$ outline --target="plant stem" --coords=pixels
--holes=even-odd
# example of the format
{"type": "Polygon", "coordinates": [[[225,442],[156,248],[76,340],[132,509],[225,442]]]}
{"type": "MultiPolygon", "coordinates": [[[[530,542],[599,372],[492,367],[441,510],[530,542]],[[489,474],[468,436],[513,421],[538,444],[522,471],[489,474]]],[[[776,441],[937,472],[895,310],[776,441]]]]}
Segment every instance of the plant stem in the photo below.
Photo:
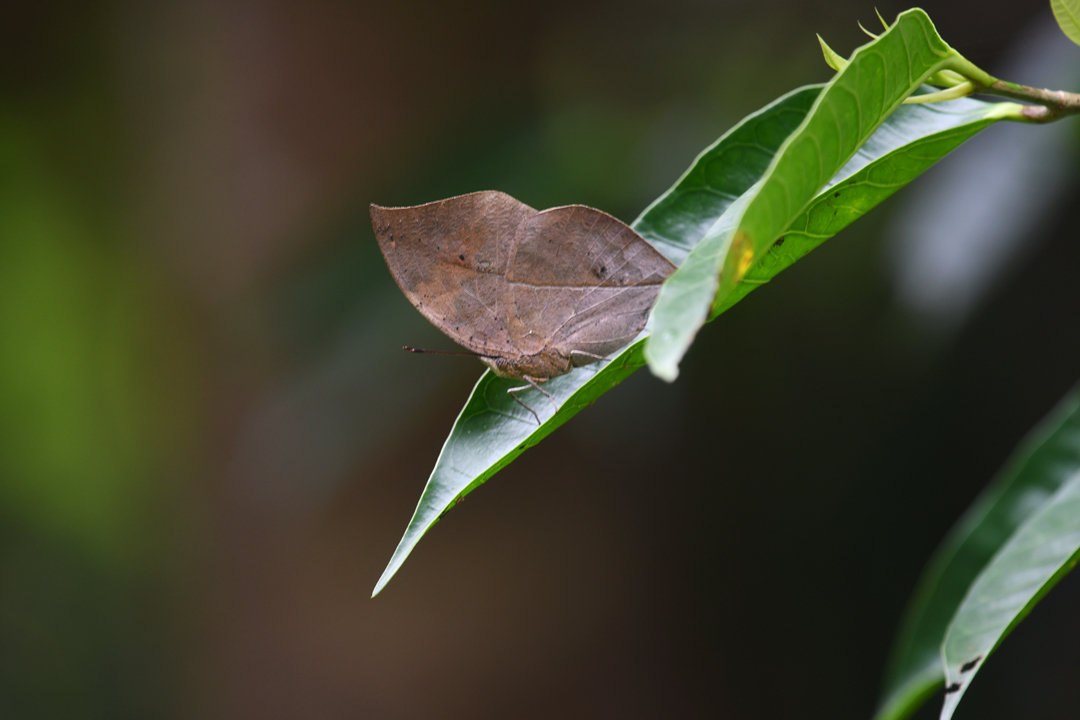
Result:
{"type": "Polygon", "coordinates": [[[1039,89],[996,79],[990,85],[981,87],[977,84],[976,92],[1000,96],[1034,104],[1024,106],[1020,113],[1025,121],[1035,123],[1048,123],[1070,115],[1080,114],[1080,94],[1039,89]]]}
{"type": "Polygon", "coordinates": [[[948,89],[932,93],[921,95],[913,95],[904,100],[904,104],[921,104],[938,102],[968,96],[974,93],[974,84],[969,81],[965,81],[960,84],[954,86],[948,89]]]}
{"type": "Polygon", "coordinates": [[[998,79],[992,76],[957,54],[952,60],[949,68],[969,80],[974,86],[974,94],[986,94],[999,96],[1030,104],[1019,106],[1012,119],[1032,123],[1048,123],[1070,115],[1080,114],[1080,94],[1039,89],[998,79]]]}

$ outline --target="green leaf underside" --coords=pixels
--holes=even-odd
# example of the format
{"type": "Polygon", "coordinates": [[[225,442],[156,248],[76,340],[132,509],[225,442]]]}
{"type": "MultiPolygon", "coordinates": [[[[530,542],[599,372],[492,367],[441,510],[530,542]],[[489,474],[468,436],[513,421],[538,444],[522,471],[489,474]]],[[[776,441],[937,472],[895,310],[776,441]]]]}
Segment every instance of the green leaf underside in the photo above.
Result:
{"type": "Polygon", "coordinates": [[[947,691],[940,719],[950,720],[958,704],[987,657],[1059,580],[1072,570],[1080,554],[1080,471],[1073,474],[1015,533],[981,573],[966,596],[948,630],[942,649],[942,661],[945,666],[947,691]]]}
{"type": "MultiPolygon", "coordinates": [[[[557,415],[546,398],[531,390],[522,397],[541,416],[541,426],[504,391],[519,384],[484,372],[450,433],[406,531],[375,588],[376,595],[394,575],[420,539],[449,508],[526,450],[646,363],[642,352],[648,331],[609,361],[586,366],[544,384],[561,408],[557,415]]],[[[865,212],[980,129],[999,118],[998,105],[967,99],[932,105],[901,107],[835,178],[851,186],[842,192],[845,207],[827,205],[834,192],[831,186],[810,204],[803,222],[792,225],[802,229],[750,271],[720,310],[726,309],[865,212]]],[[[822,88],[812,86],[795,90],[742,121],[698,157],[681,179],[642,214],[631,226],[678,265],[700,240],[757,181],[788,134],[800,124],[822,88]]]]}
{"type": "MultiPolygon", "coordinates": [[[[884,699],[874,720],[900,720],[912,714],[930,696],[944,687],[945,674],[942,667],[941,646],[949,625],[972,585],[993,557],[1013,536],[1019,526],[1047,505],[1047,500],[1080,471],[1080,388],[1075,388],[1059,405],[1021,444],[996,478],[960,520],[937,551],[924,572],[906,614],[893,650],[885,686],[884,699]]],[[[977,653],[973,653],[958,662],[967,662],[977,653]]]]}
{"type": "Polygon", "coordinates": [[[1005,104],[995,104],[966,99],[923,106],[902,105],[890,117],[785,230],[780,243],[773,243],[762,258],[749,269],[732,291],[710,312],[710,321],[882,202],[976,133],[1004,117],[1005,104]]]}
{"type": "Polygon", "coordinates": [[[1050,2],[1053,13],[1064,34],[1075,43],[1080,44],[1080,0],[1051,0],[1050,2]]]}
{"type": "Polygon", "coordinates": [[[905,11],[883,35],[856,50],[845,67],[826,85],[800,127],[786,139],[761,180],[706,235],[664,285],[651,315],[653,333],[646,343],[645,354],[652,373],[670,382],[678,375],[678,365],[700,327],[724,306],[746,271],[765,256],[772,244],[799,218],[829,181],[842,169],[887,117],[932,74],[965,61],[938,36],[930,19],[921,9],[905,11]]]}

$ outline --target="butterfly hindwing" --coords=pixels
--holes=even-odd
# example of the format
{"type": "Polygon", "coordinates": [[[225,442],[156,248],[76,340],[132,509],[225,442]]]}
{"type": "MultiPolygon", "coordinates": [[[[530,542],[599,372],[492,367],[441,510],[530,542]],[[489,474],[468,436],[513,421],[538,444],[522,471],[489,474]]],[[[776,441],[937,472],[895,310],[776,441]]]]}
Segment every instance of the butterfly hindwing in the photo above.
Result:
{"type": "Polygon", "coordinates": [[[573,357],[576,365],[586,364],[591,356],[604,356],[628,344],[643,328],[663,280],[676,268],[626,224],[598,210],[583,206],[568,206],[543,211],[524,220],[517,233],[507,271],[508,290],[507,321],[512,342],[527,353],[550,348],[569,358],[573,351],[581,351],[573,357]]]}

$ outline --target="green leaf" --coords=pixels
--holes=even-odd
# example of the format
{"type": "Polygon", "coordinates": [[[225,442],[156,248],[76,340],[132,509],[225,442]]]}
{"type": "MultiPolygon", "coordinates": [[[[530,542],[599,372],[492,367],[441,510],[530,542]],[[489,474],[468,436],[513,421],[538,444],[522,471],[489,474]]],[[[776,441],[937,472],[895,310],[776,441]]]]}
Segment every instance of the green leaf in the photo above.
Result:
{"type": "Polygon", "coordinates": [[[1064,34],[1075,43],[1080,44],[1080,0],[1051,0],[1050,4],[1055,17],[1064,34]]]}
{"type": "MultiPolygon", "coordinates": [[[[963,99],[934,105],[906,105],[899,108],[817,195],[757,263],[753,264],[732,291],[711,311],[710,321],[802,257],[876,206],[976,133],[1006,116],[1014,105],[1007,103],[999,104],[963,99]]],[[[726,216],[735,215],[735,207],[726,216]]]]}
{"type": "MultiPolygon", "coordinates": [[[[640,339],[607,362],[586,366],[548,381],[545,386],[561,407],[557,415],[543,397],[532,391],[541,401],[527,399],[541,417],[543,425],[537,426],[534,417],[505,394],[508,388],[521,384],[499,378],[489,371],[481,377],[451,431],[405,533],[374,590],[376,595],[397,571],[416,544],[449,508],[518,456],[645,363],[641,353],[644,340],[640,339]]],[[[762,175],[785,138],[799,125],[820,92],[820,86],[810,86],[793,91],[746,118],[706,149],[672,188],[651,204],[631,226],[676,264],[682,261],[713,223],[762,175]]]]}
{"type": "Polygon", "coordinates": [[[946,692],[940,720],[950,720],[961,699],[988,656],[1059,580],[1072,570],[1080,554],[1080,471],[1078,471],[1023,524],[976,579],[949,627],[942,649],[942,659],[946,669],[946,692]]]}
{"type": "Polygon", "coordinates": [[[701,239],[737,198],[744,194],[765,172],[781,144],[803,120],[821,91],[822,85],[812,85],[794,90],[745,118],[699,155],[690,167],[671,188],[646,208],[632,224],[633,228],[676,265],[680,265],[701,239]]]}
{"type": "Polygon", "coordinates": [[[785,142],[761,180],[708,232],[680,268],[665,282],[652,313],[653,333],[646,343],[645,355],[653,373],[669,382],[677,376],[678,364],[701,326],[721,308],[749,270],[765,256],[776,240],[800,217],[822,189],[855,154],[893,111],[930,76],[944,69],[970,70],[970,64],[940,38],[926,13],[915,8],[900,15],[895,23],[875,40],[857,49],[843,69],[827,84],[802,124],[785,142]]]}
{"type": "Polygon", "coordinates": [[[1046,504],[1047,500],[1080,470],[1080,388],[1077,388],[1023,441],[997,477],[954,527],[925,570],[908,609],[892,653],[883,700],[874,720],[899,720],[910,715],[931,695],[942,687],[945,676],[941,660],[941,644],[949,624],[972,584],[991,560],[1024,521],[1046,504]]]}
{"type": "MultiPolygon", "coordinates": [[[[450,433],[407,529],[375,589],[377,594],[397,571],[420,539],[448,509],[519,455],[645,363],[642,346],[647,332],[608,363],[586,366],[544,384],[562,408],[556,416],[546,400],[533,391],[530,403],[541,416],[542,426],[504,393],[515,383],[484,373],[450,433]]],[[[979,130],[998,119],[1004,106],[967,99],[930,106],[905,106],[896,111],[794,223],[783,244],[775,245],[761,262],[751,269],[717,312],[722,312],[863,214],[979,130]]],[[[794,91],[745,119],[704,152],[668,192],[657,199],[632,226],[677,265],[683,261],[702,238],[762,176],[784,139],[800,124],[822,88],[813,86],[794,91]]]]}

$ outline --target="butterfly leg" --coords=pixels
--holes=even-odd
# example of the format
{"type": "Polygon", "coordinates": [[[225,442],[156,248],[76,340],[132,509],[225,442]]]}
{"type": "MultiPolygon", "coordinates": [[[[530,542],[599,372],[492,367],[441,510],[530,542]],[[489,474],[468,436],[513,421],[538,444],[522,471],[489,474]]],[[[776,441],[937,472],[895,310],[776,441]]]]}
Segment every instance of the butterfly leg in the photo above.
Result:
{"type": "Polygon", "coordinates": [[[536,411],[517,397],[515,393],[522,390],[528,389],[529,385],[509,389],[507,392],[512,398],[516,402],[530,412],[536,418],[538,425],[543,425],[536,411]]]}
{"type": "Polygon", "coordinates": [[[552,394],[540,387],[540,383],[545,381],[530,377],[526,375],[522,376],[526,382],[533,386],[539,392],[543,394],[543,396],[551,400],[551,406],[555,408],[555,412],[558,412],[558,405],[555,404],[555,398],[550,395],[552,394]]]}
{"type": "Polygon", "coordinates": [[[535,389],[547,397],[551,403],[556,413],[558,413],[560,408],[556,403],[552,395],[540,387],[539,383],[546,381],[542,379],[539,380],[524,374],[523,378],[535,389]]]}
{"type": "Polygon", "coordinates": [[[507,392],[520,404],[531,412],[540,424],[539,416],[534,410],[519,399],[514,393],[515,393],[531,388],[535,389],[548,398],[552,405],[556,413],[559,412],[559,407],[556,403],[552,395],[539,386],[539,383],[544,381],[526,375],[522,377],[529,385],[509,389],[507,392]]]}
{"type": "Polygon", "coordinates": [[[610,358],[583,351],[577,350],[571,350],[570,353],[571,356],[576,355],[584,356],[593,360],[594,361],[608,361],[610,358]]]}

